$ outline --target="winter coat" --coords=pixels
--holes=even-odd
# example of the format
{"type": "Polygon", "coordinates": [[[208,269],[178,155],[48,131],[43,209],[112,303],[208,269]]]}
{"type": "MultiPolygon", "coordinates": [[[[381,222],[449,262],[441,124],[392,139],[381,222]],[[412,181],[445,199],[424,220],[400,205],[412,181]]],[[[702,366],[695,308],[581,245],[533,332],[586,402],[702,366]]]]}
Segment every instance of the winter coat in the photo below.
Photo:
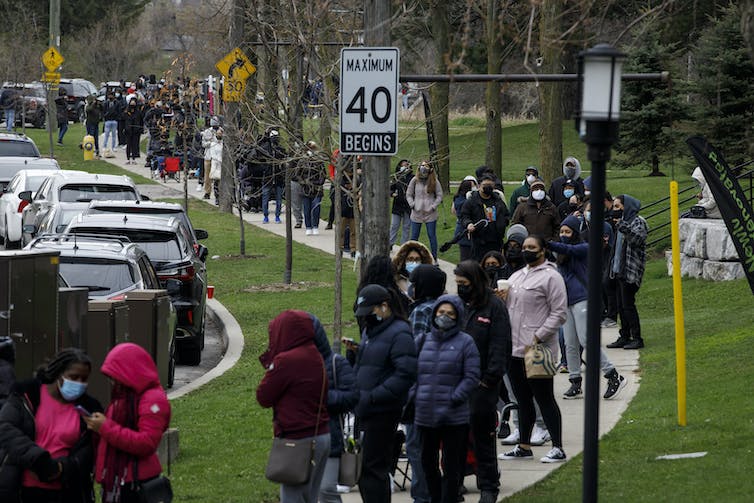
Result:
{"type": "Polygon", "coordinates": [[[60,95],[55,98],[56,112],[56,116],[58,124],[68,124],[68,115],[67,104],[65,95],[60,95]]]}
{"type": "Polygon", "coordinates": [[[588,296],[588,257],[589,243],[583,242],[572,244],[552,241],[547,244],[549,249],[559,254],[563,254],[568,256],[569,260],[563,264],[558,265],[558,270],[563,277],[566,286],[567,294],[567,302],[570,307],[579,302],[586,300],[588,296]]]}
{"type": "Polygon", "coordinates": [[[407,200],[406,195],[407,188],[414,176],[410,171],[404,175],[398,176],[394,182],[390,186],[391,194],[394,194],[391,214],[401,216],[411,212],[411,208],[407,200]]]}
{"type": "MultiPolygon", "coordinates": [[[[41,381],[33,379],[16,383],[10,398],[0,412],[0,458],[2,462],[0,469],[0,502],[16,502],[20,490],[23,471],[28,469],[39,475],[53,469],[57,470],[56,461],[52,460],[49,452],[35,443],[36,433],[36,421],[35,416],[40,403],[41,381]]],[[[91,477],[94,461],[94,447],[92,434],[82,419],[80,423],[80,436],[66,457],[61,460],[63,469],[61,478],[63,501],[94,502],[93,482],[91,477]]],[[[79,405],[91,412],[102,412],[102,407],[97,400],[85,394],[73,403],[79,405]]]]}
{"type": "Polygon", "coordinates": [[[470,415],[469,396],[478,386],[480,375],[480,364],[479,353],[472,337],[459,329],[465,313],[463,303],[456,295],[443,295],[435,301],[432,311],[432,319],[441,303],[451,303],[457,311],[459,323],[454,327],[446,331],[431,325],[431,331],[423,334],[416,347],[421,347],[418,357],[417,381],[415,389],[415,425],[433,427],[468,424],[470,415]]]}
{"type": "Polygon", "coordinates": [[[504,303],[489,291],[487,304],[480,306],[474,306],[466,305],[463,326],[463,331],[471,335],[476,344],[480,357],[480,368],[481,376],[480,381],[489,387],[497,386],[508,369],[511,353],[511,327],[507,310],[504,303]]]}
{"type": "Polygon", "coordinates": [[[125,113],[125,123],[126,133],[130,135],[141,135],[143,127],[143,114],[141,110],[138,105],[132,109],[128,107],[125,113]]]}
{"type": "Polygon", "coordinates": [[[303,160],[299,162],[292,177],[301,184],[302,196],[308,198],[323,197],[323,186],[327,176],[326,173],[324,160],[316,157],[312,157],[303,160]]]}
{"type": "Polygon", "coordinates": [[[610,277],[620,279],[627,283],[640,286],[644,274],[646,259],[646,252],[645,248],[648,231],[648,226],[646,220],[638,214],[640,202],[636,199],[628,195],[624,195],[624,211],[623,216],[616,226],[616,240],[611,263],[610,277]],[[616,272],[616,260],[619,265],[616,272]]]}
{"type": "MultiPolygon", "coordinates": [[[[214,138],[209,147],[209,153],[211,162],[210,175],[210,179],[215,180],[220,180],[222,171],[223,143],[221,139],[214,138]]],[[[205,158],[206,156],[206,149],[205,151],[205,158]]]]}
{"type": "Polygon", "coordinates": [[[85,106],[86,120],[86,125],[95,126],[99,124],[102,120],[102,106],[96,99],[93,100],[85,106]]]}
{"type": "Polygon", "coordinates": [[[302,311],[287,310],[283,312],[269,323],[269,345],[267,350],[259,359],[267,370],[256,391],[256,397],[259,404],[264,408],[272,407],[274,433],[276,437],[299,439],[329,433],[328,390],[323,359],[314,342],[315,330],[310,314],[302,311]],[[320,397],[324,386],[324,405],[320,411],[320,397]]]}
{"type": "Polygon", "coordinates": [[[460,194],[454,197],[453,204],[457,218],[456,229],[455,227],[454,236],[456,236],[460,233],[464,234],[457,242],[458,246],[462,246],[471,247],[471,242],[462,224],[461,217],[462,210],[467,200],[467,196],[460,194]]]}
{"type": "Polygon", "coordinates": [[[105,121],[116,121],[119,119],[121,112],[121,105],[120,101],[116,100],[109,100],[109,99],[105,101],[103,108],[103,117],[105,121]]]}
{"type": "Polygon", "coordinates": [[[482,198],[480,192],[475,190],[467,200],[461,211],[461,224],[464,229],[470,224],[475,224],[481,220],[487,220],[487,225],[477,227],[471,235],[472,244],[483,247],[494,243],[499,251],[502,247],[506,228],[509,221],[509,215],[506,203],[494,192],[489,199],[482,198]]]}
{"type": "Polygon", "coordinates": [[[411,221],[420,223],[435,222],[438,218],[438,214],[437,210],[442,201],[443,193],[439,180],[435,185],[435,193],[431,194],[427,193],[427,179],[422,179],[417,176],[410,181],[406,192],[406,198],[408,203],[412,210],[410,217],[411,221]]]}
{"type": "MultiPolygon", "coordinates": [[[[123,407],[122,400],[115,398],[108,407],[106,413],[108,420],[103,423],[99,431],[100,440],[97,453],[96,472],[97,482],[103,482],[105,475],[105,463],[108,449],[116,449],[133,456],[138,467],[138,480],[146,480],[157,476],[163,471],[156,452],[164,433],[169,427],[171,415],[171,406],[160,383],[157,368],[149,353],[138,345],[131,343],[123,343],[114,347],[107,355],[100,370],[104,375],[126,386],[136,394],[137,400],[134,405],[137,417],[136,429],[122,425],[111,419],[116,407],[123,407]]],[[[130,463],[125,481],[134,481],[133,467],[135,463],[130,463]]]]}
{"type": "Polygon", "coordinates": [[[580,177],[581,173],[581,166],[579,160],[573,157],[568,157],[563,164],[563,176],[554,179],[548,192],[548,195],[550,199],[557,208],[563,201],[567,200],[563,194],[563,186],[568,179],[571,179],[575,185],[574,193],[584,195],[584,188],[583,181],[580,177]],[[566,172],[567,170],[566,165],[570,160],[575,166],[575,171],[574,176],[567,176],[566,172]]]}
{"type": "Polygon", "coordinates": [[[342,423],[342,415],[352,411],[358,400],[359,396],[356,384],[354,371],[345,357],[332,351],[327,335],[319,319],[315,316],[310,314],[314,329],[314,342],[323,359],[327,372],[328,383],[327,400],[327,409],[329,416],[329,427],[331,436],[330,457],[339,457],[344,449],[342,423]]]}
{"type": "Polygon", "coordinates": [[[540,202],[541,206],[530,196],[526,202],[518,205],[514,214],[511,220],[512,224],[521,224],[525,226],[530,235],[541,235],[545,240],[550,239],[557,240],[559,236],[560,219],[555,205],[546,198],[540,202]]]}
{"type": "Polygon", "coordinates": [[[375,415],[392,414],[398,417],[407,400],[408,391],[416,379],[416,349],[411,331],[407,322],[391,316],[376,326],[367,328],[363,331],[355,368],[357,385],[360,395],[355,411],[358,418],[367,418],[375,415]]]}
{"type": "Polygon", "coordinates": [[[211,126],[202,131],[201,141],[201,145],[204,150],[204,160],[211,160],[211,150],[210,148],[215,140],[215,131],[211,126]]]}
{"type": "Polygon", "coordinates": [[[532,268],[528,266],[516,271],[509,279],[511,285],[509,290],[507,302],[510,318],[513,348],[512,353],[513,357],[523,358],[527,346],[534,344],[536,338],[549,346],[557,361],[559,353],[558,331],[567,318],[567,296],[565,283],[552,262],[546,261],[532,268]]]}
{"type": "Polygon", "coordinates": [[[509,206],[509,210],[512,215],[515,211],[519,203],[519,199],[524,200],[530,196],[530,188],[528,183],[525,178],[521,185],[514,190],[510,198],[509,206]]]}
{"type": "Polygon", "coordinates": [[[717,219],[721,219],[722,216],[709,186],[700,168],[697,166],[692,173],[692,178],[700,184],[702,198],[697,201],[696,206],[704,207],[708,218],[717,219]]]}
{"type": "Polygon", "coordinates": [[[408,254],[413,250],[419,254],[421,259],[421,264],[434,265],[434,260],[430,251],[423,243],[417,241],[409,240],[404,242],[396,253],[392,260],[393,265],[396,272],[396,281],[402,293],[409,295],[408,289],[409,287],[409,274],[405,267],[408,254]]]}

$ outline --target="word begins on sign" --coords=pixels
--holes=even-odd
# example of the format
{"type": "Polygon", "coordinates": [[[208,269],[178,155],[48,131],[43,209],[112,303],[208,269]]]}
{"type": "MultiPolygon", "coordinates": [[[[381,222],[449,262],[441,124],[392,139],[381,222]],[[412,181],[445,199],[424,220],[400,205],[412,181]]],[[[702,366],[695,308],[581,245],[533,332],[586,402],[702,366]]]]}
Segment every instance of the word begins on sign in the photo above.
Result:
{"type": "Polygon", "coordinates": [[[341,133],[341,152],[359,152],[366,153],[395,151],[397,145],[396,134],[392,133],[371,134],[367,133],[341,133]]]}

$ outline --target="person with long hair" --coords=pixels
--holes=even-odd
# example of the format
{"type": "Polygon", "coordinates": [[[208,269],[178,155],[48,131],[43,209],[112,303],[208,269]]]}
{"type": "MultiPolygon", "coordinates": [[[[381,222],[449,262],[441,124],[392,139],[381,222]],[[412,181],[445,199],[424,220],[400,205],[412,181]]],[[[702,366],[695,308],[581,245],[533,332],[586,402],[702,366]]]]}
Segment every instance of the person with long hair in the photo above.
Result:
{"type": "Polygon", "coordinates": [[[564,462],[566,458],[562,442],[562,420],[560,410],[554,397],[552,377],[532,379],[527,378],[524,360],[526,348],[536,343],[546,343],[557,360],[559,351],[558,332],[567,317],[567,297],[565,283],[552,262],[545,260],[545,240],[540,235],[530,235],[524,241],[522,254],[527,266],[514,273],[509,279],[511,286],[505,296],[510,316],[513,344],[512,357],[508,375],[519,406],[519,444],[510,451],[501,455],[501,459],[510,460],[533,459],[530,440],[536,417],[534,399],[539,405],[543,418],[551,437],[553,447],[540,461],[547,463],[564,462]]]}
{"type": "Polygon", "coordinates": [[[399,248],[392,260],[396,276],[396,282],[402,292],[409,297],[413,297],[412,293],[410,289],[411,284],[409,278],[411,274],[418,266],[423,264],[434,265],[434,260],[428,248],[420,242],[407,240],[399,248]]]}
{"type": "Polygon", "coordinates": [[[7,402],[0,412],[0,457],[4,461],[0,473],[0,501],[28,503],[66,503],[95,502],[93,485],[91,480],[94,458],[92,435],[82,419],[82,414],[99,413],[103,409],[97,400],[86,394],[92,364],[89,358],[81,349],[69,348],[61,351],[46,365],[38,370],[34,378],[16,383],[7,402]]]}
{"type": "Polygon", "coordinates": [[[470,428],[473,439],[473,448],[477,463],[477,484],[481,492],[480,503],[496,503],[500,485],[496,454],[497,400],[502,379],[507,369],[511,355],[511,329],[507,311],[503,301],[496,296],[489,287],[488,278],[481,265],[472,259],[459,263],[454,272],[458,295],[464,301],[465,313],[460,328],[471,336],[476,344],[480,358],[480,380],[470,396],[470,428]]]}
{"type": "Polygon", "coordinates": [[[157,367],[149,353],[141,347],[132,343],[122,343],[117,345],[108,353],[100,370],[112,382],[111,401],[104,414],[96,413],[84,418],[89,429],[99,434],[99,441],[96,463],[96,480],[103,486],[102,502],[107,503],[137,503],[142,501],[139,491],[141,483],[159,476],[163,470],[157,455],[157,448],[170,422],[171,408],[160,382],[157,367]]]}
{"type": "Polygon", "coordinates": [[[411,240],[418,240],[423,223],[426,227],[430,244],[430,248],[433,258],[437,261],[438,246],[437,242],[436,225],[438,217],[438,208],[442,202],[443,192],[434,168],[428,161],[421,161],[417,175],[410,181],[406,193],[406,198],[411,210],[411,240]]]}
{"type": "MultiPolygon", "coordinates": [[[[396,280],[396,272],[394,264],[390,257],[381,255],[377,255],[370,259],[364,272],[357,288],[357,292],[367,285],[372,284],[379,285],[387,289],[390,295],[390,308],[393,314],[400,319],[407,320],[409,311],[410,300],[402,291],[396,280]]],[[[356,301],[353,308],[356,309],[356,301]]],[[[360,325],[360,329],[365,328],[360,325]]]]}

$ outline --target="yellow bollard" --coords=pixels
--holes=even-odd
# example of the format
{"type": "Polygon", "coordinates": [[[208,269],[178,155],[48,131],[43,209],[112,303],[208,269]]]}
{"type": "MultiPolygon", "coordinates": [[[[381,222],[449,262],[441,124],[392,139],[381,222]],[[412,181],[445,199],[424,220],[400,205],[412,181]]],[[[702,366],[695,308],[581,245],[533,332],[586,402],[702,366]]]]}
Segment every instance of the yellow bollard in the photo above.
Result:
{"type": "Polygon", "coordinates": [[[82,143],[82,147],[84,155],[84,161],[90,161],[94,159],[95,142],[95,138],[91,135],[86,135],[83,139],[82,143]]]}
{"type": "Polygon", "coordinates": [[[677,399],[678,425],[687,426],[686,387],[686,352],[684,318],[683,312],[681,274],[680,253],[679,220],[678,185],[677,181],[670,181],[670,188],[671,237],[672,249],[673,277],[674,312],[675,320],[676,371],[677,377],[677,399]]]}

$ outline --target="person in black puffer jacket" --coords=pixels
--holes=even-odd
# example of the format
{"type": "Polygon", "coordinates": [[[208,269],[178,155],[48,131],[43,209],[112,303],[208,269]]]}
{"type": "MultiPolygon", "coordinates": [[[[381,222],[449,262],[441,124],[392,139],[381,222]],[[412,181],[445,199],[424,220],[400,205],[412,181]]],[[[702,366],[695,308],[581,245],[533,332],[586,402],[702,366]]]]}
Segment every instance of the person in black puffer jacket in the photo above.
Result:
{"type": "Polygon", "coordinates": [[[79,349],[71,348],[63,350],[48,364],[37,372],[36,378],[17,383],[10,398],[0,412],[0,456],[5,463],[0,473],[0,501],[14,503],[19,501],[41,503],[53,502],[62,503],[94,502],[92,479],[94,456],[92,437],[75,405],[79,405],[90,413],[102,412],[102,405],[84,392],[92,366],[88,356],[79,349]]]}
{"type": "Polygon", "coordinates": [[[484,255],[489,251],[500,251],[502,247],[505,231],[509,221],[509,212],[503,199],[495,191],[494,179],[486,174],[480,181],[480,190],[471,194],[462,207],[460,219],[462,226],[470,234],[472,245],[472,258],[477,261],[481,261],[484,255]]]}

